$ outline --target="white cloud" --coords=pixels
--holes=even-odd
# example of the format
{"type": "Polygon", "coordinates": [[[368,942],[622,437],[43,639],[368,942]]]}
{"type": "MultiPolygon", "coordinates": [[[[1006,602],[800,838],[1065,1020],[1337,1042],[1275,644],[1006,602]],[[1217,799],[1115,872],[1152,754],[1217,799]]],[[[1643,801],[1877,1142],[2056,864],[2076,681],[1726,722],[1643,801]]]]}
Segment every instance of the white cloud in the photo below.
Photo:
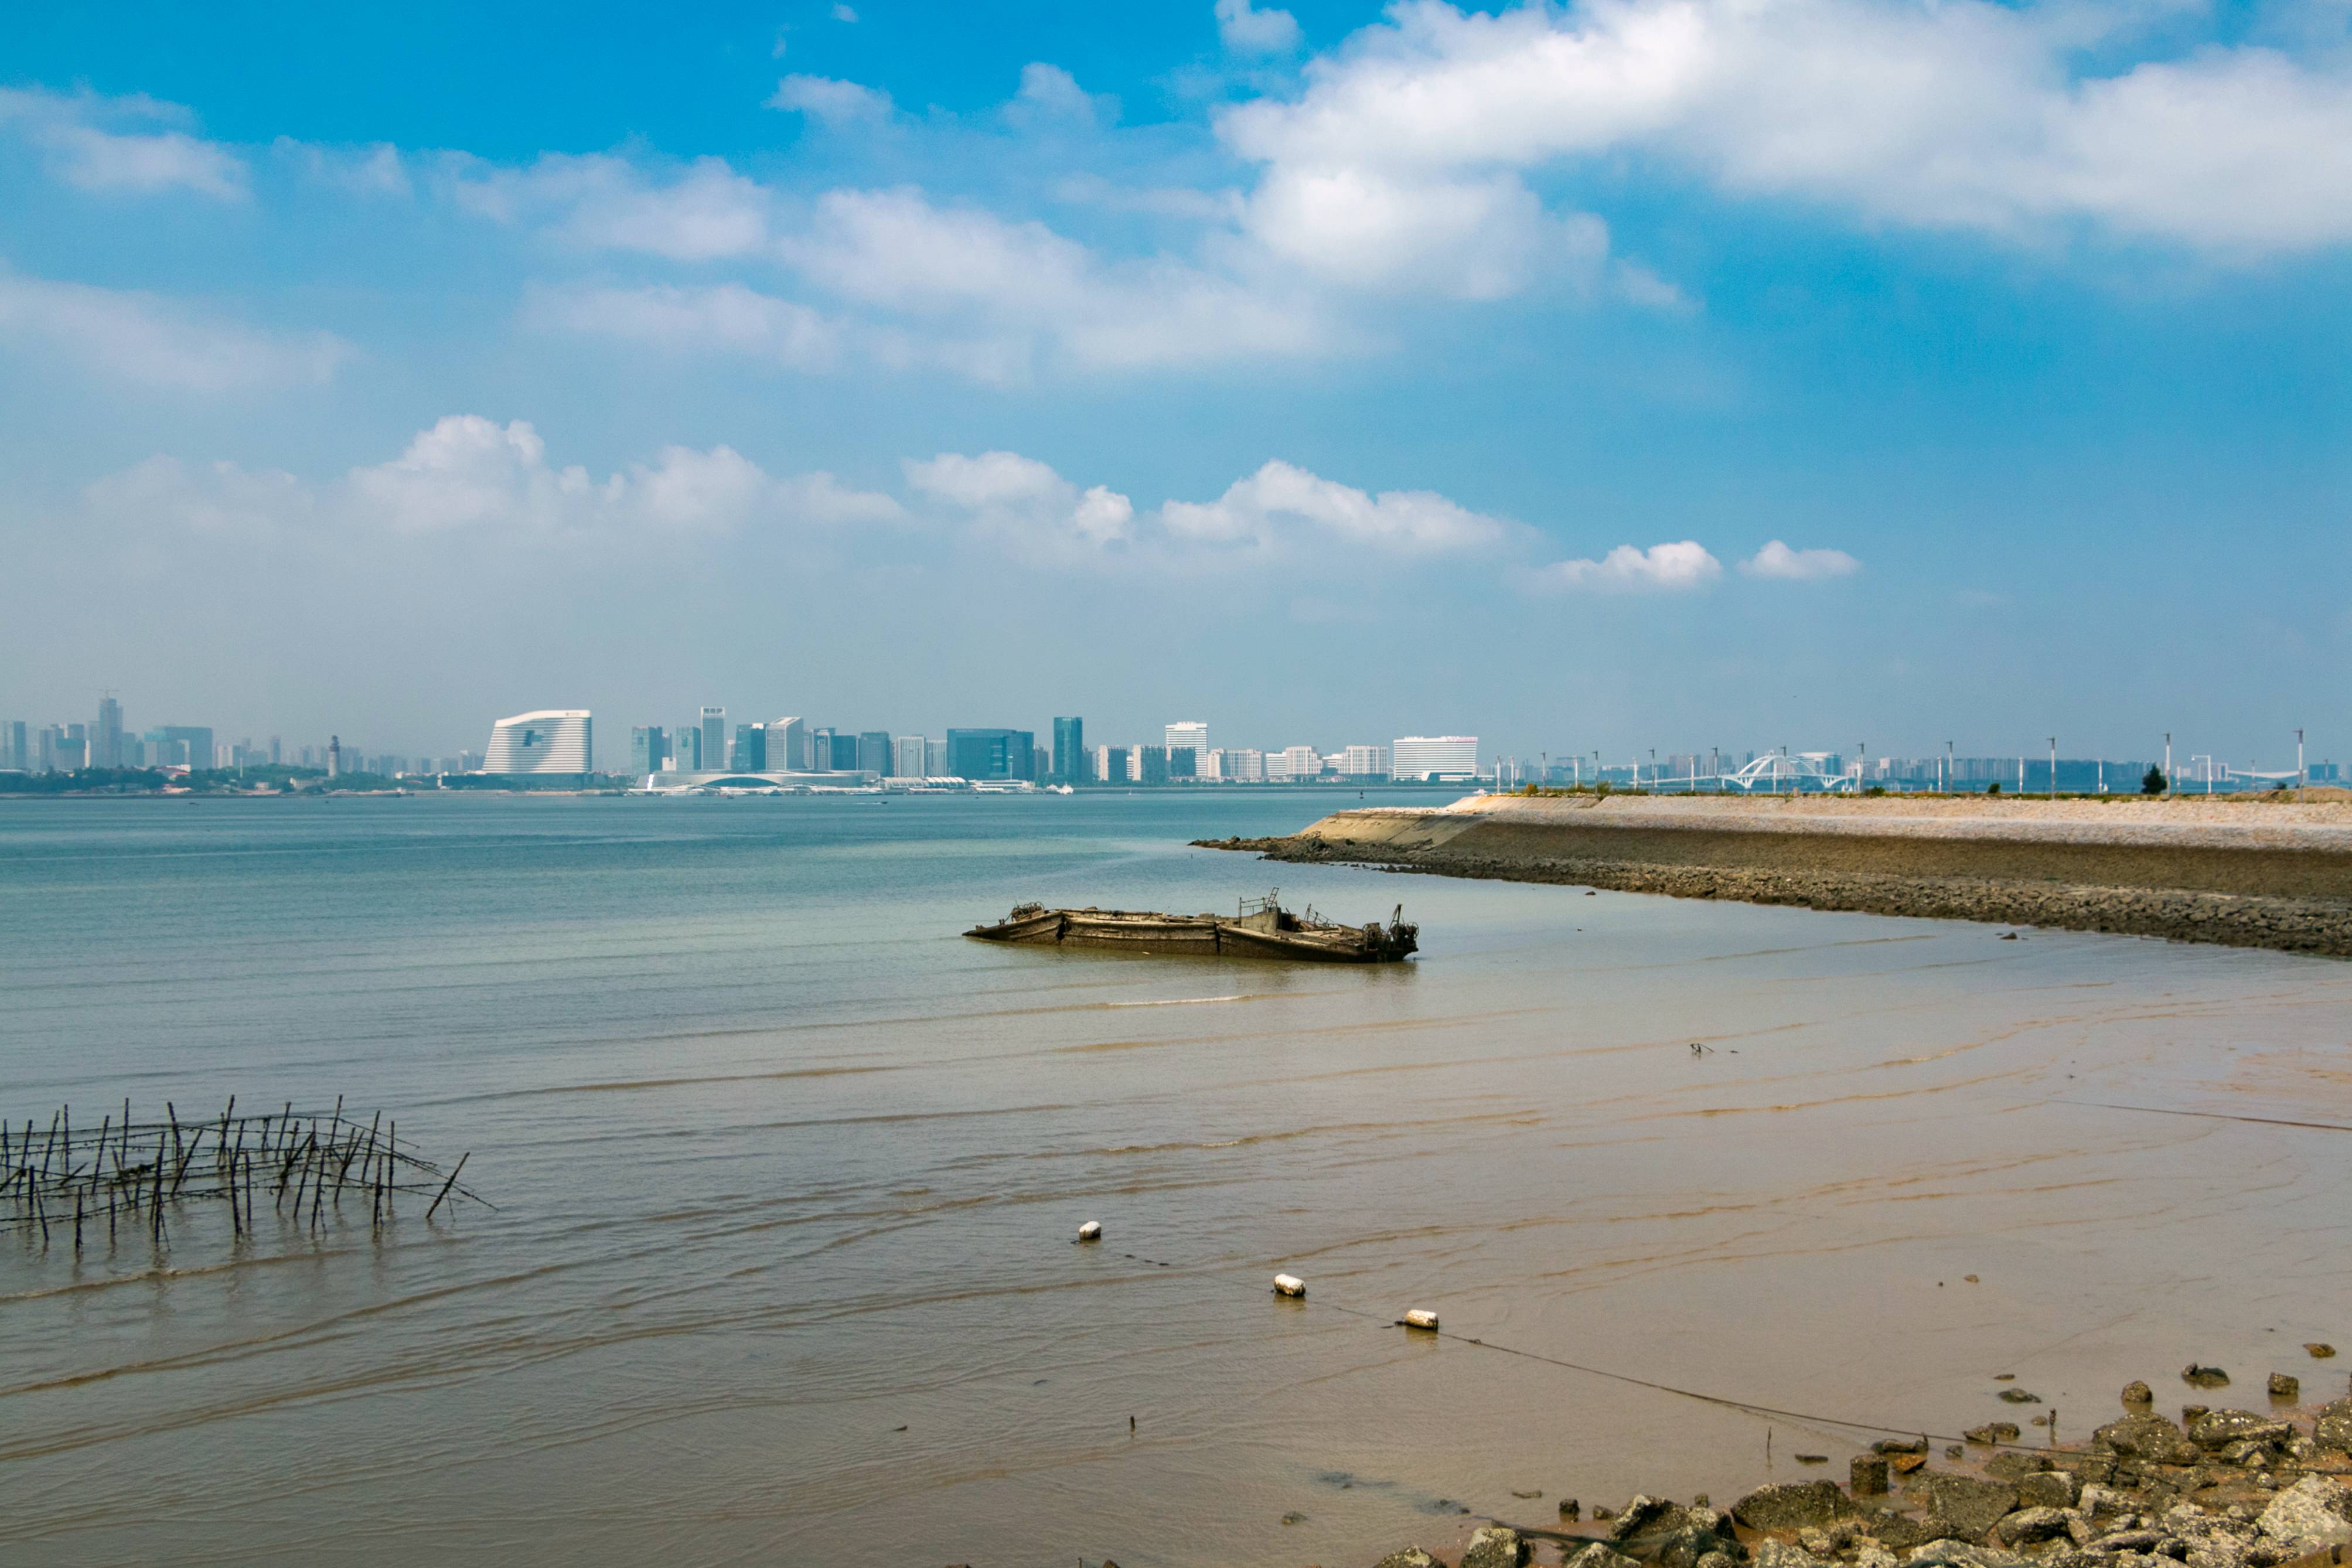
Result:
{"type": "Polygon", "coordinates": [[[350,346],[328,333],[278,334],[206,318],[157,296],[0,273],[0,340],[34,347],[52,363],[67,363],[107,378],[170,390],[209,393],[324,384],[352,353],[350,346]]]}
{"type": "MultiPolygon", "coordinates": [[[[1490,15],[1416,0],[1308,67],[1307,89],[1294,100],[1254,100],[1220,117],[1219,133],[1237,153],[1264,163],[1270,193],[1316,184],[1393,192],[1455,224],[1509,210],[1520,174],[1565,161],[1644,153],[1695,169],[1729,192],[1830,203],[1877,220],[2024,235],[2055,224],[2089,223],[2116,235],[2248,254],[2304,248],[2352,239],[2352,58],[2340,49],[2305,60],[2254,45],[2219,46],[2079,75],[2075,64],[2093,47],[2125,56],[2143,10],[2001,5],[1984,0],[1596,0],[1563,9],[1533,4],[1490,15]]],[[[1271,198],[1253,226],[1278,226],[1283,202],[1271,198]]]]}
{"type": "Polygon", "coordinates": [[[488,528],[509,531],[599,530],[637,532],[725,531],[761,522],[835,524],[893,520],[903,510],[887,495],[846,490],[824,472],[780,481],[727,446],[702,451],[678,446],[664,447],[652,464],[635,464],[600,481],[578,465],[556,468],[547,462],[543,440],[527,421],[501,425],[478,416],[448,416],[415,437],[397,459],[352,470],[340,486],[338,510],[399,532],[432,532],[488,528]]]}
{"type": "Polygon", "coordinates": [[[886,121],[894,107],[888,93],[848,80],[795,74],[782,79],[776,90],[767,101],[767,107],[803,113],[833,129],[856,123],[886,121]]]}
{"type": "Polygon", "coordinates": [[[716,352],[737,354],[808,372],[831,368],[842,361],[846,335],[841,324],[806,305],[764,294],[733,282],[706,287],[648,286],[638,288],[587,287],[541,288],[530,290],[524,318],[536,327],[617,339],[675,353],[716,352]]]}
{"type": "Polygon", "coordinates": [[[835,20],[846,24],[856,24],[859,20],[859,15],[853,7],[846,4],[835,4],[832,8],[831,14],[835,20]]]}
{"type": "Polygon", "coordinates": [[[398,148],[385,142],[357,148],[327,147],[299,142],[281,135],[272,146],[279,156],[291,160],[309,176],[356,195],[407,197],[413,194],[414,184],[398,148]]]}
{"type": "Polygon", "coordinates": [[[1740,563],[1739,570],[1746,574],[1760,578],[1800,581],[1814,581],[1853,574],[1861,570],[1861,562],[1847,552],[1833,549],[1794,550],[1777,538],[1765,545],[1755,556],[1740,563]]]}
{"type": "Polygon", "coordinates": [[[1694,541],[1658,543],[1643,551],[1629,544],[1617,546],[1598,561],[1588,558],[1559,562],[1539,569],[1533,576],[1538,587],[1622,593],[1691,591],[1707,586],[1720,577],[1721,566],[1716,556],[1694,541]]]}
{"type": "Polygon", "coordinates": [[[1117,100],[1106,97],[1100,100],[1085,91],[1066,69],[1045,62],[1031,62],[1024,67],[1016,97],[1007,108],[1007,115],[1016,125],[1034,127],[1059,121],[1085,124],[1115,118],[1117,100]]]}
{"type": "Polygon", "coordinates": [[[1372,562],[1479,555],[1525,535],[1525,531],[1428,491],[1367,493],[1282,461],[1270,461],[1208,503],[1171,501],[1140,515],[1125,496],[1100,486],[1084,490],[1043,462],[1011,452],[994,451],[973,457],[950,453],[906,466],[910,484],[923,494],[969,514],[976,534],[1034,563],[1065,565],[1128,562],[1148,569],[1213,569],[1282,558],[1352,567],[1372,562]]]}
{"type": "Polygon", "coordinates": [[[1272,460],[1209,503],[1167,502],[1160,513],[1170,539],[1180,544],[1270,552],[1307,539],[1317,548],[1367,548],[1395,555],[1429,556],[1484,550],[1502,542],[1512,530],[1432,491],[1386,491],[1376,496],[1319,477],[1286,462],[1272,460]]]}
{"type": "Polygon", "coordinates": [[[85,91],[68,96],[39,89],[0,89],[0,121],[22,124],[29,140],[43,151],[51,174],[63,181],[88,191],[151,194],[184,189],[218,199],[237,200],[248,195],[248,171],[242,159],[224,146],[177,130],[154,129],[158,123],[185,122],[186,110],[140,95],[112,98],[85,91]]]}
{"type": "Polygon", "coordinates": [[[919,491],[971,513],[975,531],[1032,563],[1051,564],[1076,562],[1125,546],[1130,540],[1134,509],[1127,497],[1099,485],[1082,491],[1045,463],[1007,451],[990,451],[975,457],[951,453],[904,465],[909,483],[919,491]]]}
{"type": "Polygon", "coordinates": [[[193,467],[163,456],[86,488],[83,507],[92,516],[215,532],[273,533],[313,539],[337,530],[403,537],[473,534],[534,540],[553,536],[667,537],[725,532],[760,526],[829,528],[897,521],[905,510],[889,495],[849,489],[825,471],[777,479],[730,447],[664,447],[653,458],[595,480],[583,467],[551,465],[541,438],[529,422],[499,423],[478,416],[449,416],[416,435],[399,457],[361,467],[325,485],[312,485],[280,471],[250,471],[225,462],[193,467]]]}
{"type": "Polygon", "coordinates": [[[688,262],[746,257],[769,247],[772,194],[715,156],[698,159],[666,183],[623,159],[609,155],[546,154],[526,169],[489,169],[471,160],[458,160],[453,195],[462,208],[501,222],[547,221],[565,242],[585,247],[635,251],[688,262]]]}
{"type": "Polygon", "coordinates": [[[1366,289],[1406,289],[1471,300],[1492,300],[1517,292],[1545,273],[1563,272],[1588,283],[1608,251],[1607,226],[1589,214],[1554,217],[1515,175],[1497,174],[1469,178],[1431,178],[1357,163],[1331,165],[1282,164],[1269,170],[1246,202],[1245,219],[1251,237],[1275,255],[1328,280],[1366,289]]]}
{"type": "MultiPolygon", "coordinates": [[[[782,256],[821,288],[866,305],[957,326],[1001,351],[1008,343],[1031,345],[1017,363],[1035,353],[1085,369],[1121,369],[1320,352],[1327,347],[1327,330],[1309,302],[1259,291],[1169,257],[1110,266],[1087,248],[1036,222],[1010,222],[981,208],[936,206],[918,190],[834,191],[820,198],[808,228],[782,244],[782,256]]],[[[1001,352],[982,361],[1003,365],[1001,352]]]]}
{"type": "Polygon", "coordinates": [[[1256,8],[1252,0],[1216,0],[1213,8],[1223,46],[1235,53],[1256,54],[1286,53],[1297,47],[1301,40],[1300,29],[1294,16],[1286,10],[1256,8]]]}

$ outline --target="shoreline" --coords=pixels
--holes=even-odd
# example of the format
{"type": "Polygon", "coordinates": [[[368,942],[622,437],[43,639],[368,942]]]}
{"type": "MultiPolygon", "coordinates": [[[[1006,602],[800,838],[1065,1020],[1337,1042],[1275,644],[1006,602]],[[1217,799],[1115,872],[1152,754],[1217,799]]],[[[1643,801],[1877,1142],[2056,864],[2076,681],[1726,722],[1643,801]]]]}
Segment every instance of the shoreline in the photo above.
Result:
{"type": "MultiPolygon", "coordinates": [[[[2098,1427],[2087,1443],[2035,1448],[2021,1442],[2017,1424],[1995,1421],[1969,1430],[1965,1444],[1932,1444],[1925,1437],[1882,1440],[1852,1459],[1849,1479],[1766,1483],[1721,1510],[1699,1494],[1687,1505],[1643,1493],[1616,1510],[1597,1506],[1587,1523],[1577,1500],[1559,1500],[1558,1528],[1490,1521],[1446,1545],[1460,1568],[1517,1568],[1529,1563],[1586,1568],[2331,1568],[2352,1560],[2352,1396],[2299,1406],[2299,1380],[2274,1373],[2267,1412],[2185,1404],[2179,1422],[2156,1414],[2145,1383],[2126,1389],[2121,1417],[2098,1427]]],[[[1417,1543],[1388,1553],[1373,1568],[1447,1568],[1449,1558],[1417,1543]]],[[[2180,1374],[2194,1388],[2227,1375],[2192,1364],[2180,1374]]]]}
{"type": "Polygon", "coordinates": [[[1257,853],[1276,862],[1363,864],[1394,871],[1557,884],[1687,898],[2133,935],[2352,958],[2352,805],[2207,805],[2201,802],[2007,801],[1887,799],[1487,796],[1433,810],[1371,808],[1333,814],[1288,837],[1194,841],[1202,847],[1257,853]]]}

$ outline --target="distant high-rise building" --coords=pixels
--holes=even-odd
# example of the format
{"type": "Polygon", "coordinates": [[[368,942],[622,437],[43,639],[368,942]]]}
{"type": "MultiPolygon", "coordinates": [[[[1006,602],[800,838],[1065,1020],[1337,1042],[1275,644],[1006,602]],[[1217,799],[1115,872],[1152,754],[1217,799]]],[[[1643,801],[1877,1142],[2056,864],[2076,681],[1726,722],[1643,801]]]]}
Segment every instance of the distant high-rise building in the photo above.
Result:
{"type": "Polygon", "coordinates": [[[1477,777],[1477,740],[1475,736],[1398,737],[1391,747],[1391,771],[1396,779],[1413,781],[1466,781],[1477,777]]]}
{"type": "Polygon", "coordinates": [[[1200,721],[1177,721],[1165,725],[1163,745],[1171,755],[1180,746],[1192,748],[1196,759],[1204,756],[1210,748],[1207,723],[1200,721]]]}
{"type": "Polygon", "coordinates": [[[950,774],[973,781],[1034,779],[1034,736],[1033,731],[1004,730],[949,730],[946,734],[950,774]]]}
{"type": "Polygon", "coordinates": [[[729,767],[733,771],[740,773],[760,773],[767,770],[766,728],[763,724],[745,723],[737,726],[729,767]]]}
{"type": "Polygon", "coordinates": [[[494,775],[542,774],[576,775],[593,772],[592,713],[588,710],[536,710],[496,721],[485,756],[484,773],[494,775]]]}
{"type": "Polygon", "coordinates": [[[1180,780],[1196,778],[1199,773],[1199,755],[1190,745],[1166,748],[1168,773],[1171,779],[1180,780]]]}
{"type": "MultiPolygon", "coordinates": [[[[694,721],[677,726],[672,733],[671,742],[672,755],[677,771],[695,772],[704,771],[704,731],[698,718],[694,721]]],[[[713,771],[719,764],[714,761],[713,771]]]]}
{"type": "MultiPolygon", "coordinates": [[[[339,735],[331,735],[327,754],[326,776],[331,780],[340,777],[342,772],[342,757],[339,735]]],[[[493,743],[495,746],[495,731],[493,743]]]]}
{"type": "Polygon", "coordinates": [[[704,705],[700,710],[699,723],[702,733],[701,755],[710,769],[716,771],[726,767],[727,742],[726,710],[721,706],[704,705]]]}
{"type": "Polygon", "coordinates": [[[889,771],[892,775],[902,778],[919,778],[926,776],[926,756],[927,743],[924,737],[918,735],[903,735],[896,738],[893,743],[893,760],[889,771]]]}
{"type": "Polygon", "coordinates": [[[667,755],[667,736],[660,726],[635,726],[631,731],[631,773],[636,776],[661,771],[667,755]]]}
{"type": "Polygon", "coordinates": [[[281,737],[272,734],[268,743],[268,759],[271,765],[282,765],[282,755],[283,750],[281,737]]]}
{"type": "Polygon", "coordinates": [[[892,736],[887,731],[865,731],[858,734],[856,767],[861,771],[880,774],[890,773],[893,763],[892,736]]]}
{"type": "Polygon", "coordinates": [[[770,721],[767,727],[767,754],[772,767],[779,771],[803,772],[811,770],[807,727],[800,718],[785,717],[770,721]]]}
{"type": "Polygon", "coordinates": [[[148,731],[150,765],[168,766],[178,765],[199,771],[209,769],[214,765],[214,732],[209,726],[164,725],[148,731]]]}
{"type": "Polygon", "coordinates": [[[1138,782],[1147,784],[1165,784],[1169,780],[1168,749],[1163,746],[1148,746],[1137,749],[1135,775],[1138,782]]]}
{"type": "Polygon", "coordinates": [[[1243,783],[1264,783],[1267,781],[1267,768],[1265,755],[1261,750],[1244,748],[1231,748],[1223,750],[1221,775],[1226,781],[1243,783]]]}
{"type": "Polygon", "coordinates": [[[108,695],[101,697],[98,708],[96,723],[90,732],[90,766],[110,769],[122,766],[121,753],[122,726],[121,707],[116,699],[108,695]]]}
{"type": "Polygon", "coordinates": [[[1320,776],[1323,764],[1322,755],[1318,748],[1307,745],[1294,745],[1284,749],[1279,754],[1279,763],[1274,756],[1267,759],[1267,772],[1270,779],[1277,778],[1277,764],[1279,780],[1294,783],[1311,781],[1320,776]]]}
{"type": "Polygon", "coordinates": [[[44,773],[64,771],[60,756],[67,735],[61,727],[52,724],[41,726],[35,735],[36,759],[33,771],[44,773]]]}
{"type": "Polygon", "coordinates": [[[835,731],[830,734],[828,772],[857,772],[859,763],[857,734],[835,731]]]}
{"type": "Polygon", "coordinates": [[[1129,776],[1129,748],[1107,745],[1095,747],[1092,776],[1098,781],[1114,784],[1126,782],[1129,776]]]}
{"type": "Polygon", "coordinates": [[[0,724],[0,768],[19,772],[29,771],[27,722],[21,721],[9,721],[0,724]]]}
{"type": "Polygon", "coordinates": [[[835,766],[833,746],[837,733],[831,726],[813,727],[808,732],[809,769],[819,772],[832,771],[835,766]]]}
{"type": "Polygon", "coordinates": [[[1053,721],[1052,777],[1058,783],[1079,782],[1090,776],[1084,741],[1083,719],[1078,717],[1056,717],[1053,721]]]}
{"type": "Polygon", "coordinates": [[[1391,774],[1390,751],[1387,746],[1376,745],[1349,745],[1341,749],[1334,764],[1335,770],[1344,777],[1360,780],[1386,780],[1391,774]]]}
{"type": "Polygon", "coordinates": [[[947,746],[944,739],[933,739],[926,738],[924,742],[924,770],[926,776],[936,777],[949,776],[947,746]]]}

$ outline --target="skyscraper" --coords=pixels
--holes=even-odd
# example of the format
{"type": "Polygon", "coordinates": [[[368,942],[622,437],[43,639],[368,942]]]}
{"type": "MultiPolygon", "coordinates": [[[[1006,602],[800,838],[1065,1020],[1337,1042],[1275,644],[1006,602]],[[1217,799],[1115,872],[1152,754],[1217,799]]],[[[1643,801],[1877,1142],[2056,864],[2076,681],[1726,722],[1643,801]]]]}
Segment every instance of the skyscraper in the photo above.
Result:
{"type": "Polygon", "coordinates": [[[678,771],[699,772],[704,770],[704,732],[698,720],[694,722],[678,726],[672,737],[673,754],[678,771]]]}
{"type": "Polygon", "coordinates": [[[1067,784],[1084,780],[1090,776],[1084,740],[1083,720],[1079,717],[1056,717],[1053,721],[1052,774],[1055,782],[1067,784]]]}
{"type": "Polygon", "coordinates": [[[744,723],[737,726],[729,766],[731,771],[741,773],[756,773],[767,771],[766,726],[755,723],[744,723]]]}
{"type": "Polygon", "coordinates": [[[31,760],[28,752],[27,727],[25,721],[11,721],[0,726],[0,766],[19,771],[28,771],[31,760]]]}
{"type": "Polygon", "coordinates": [[[640,775],[660,771],[667,753],[667,734],[659,726],[638,726],[633,728],[631,733],[631,773],[640,775]]]}
{"type": "Polygon", "coordinates": [[[784,717],[770,721],[767,727],[767,753],[772,767],[781,771],[793,772],[809,771],[811,767],[807,728],[799,717],[784,717]]]}
{"type": "Polygon", "coordinates": [[[585,774],[593,771],[592,715],[588,710],[536,710],[496,721],[485,757],[484,773],[491,774],[585,774]]]}
{"type": "Polygon", "coordinates": [[[1163,746],[1171,753],[1180,747],[1192,747],[1196,758],[1205,756],[1210,747],[1207,723],[1201,721],[1177,721],[1167,724],[1164,731],[1163,746]]]}
{"type": "Polygon", "coordinates": [[[1476,776],[1477,739],[1470,736],[1397,737],[1391,749],[1392,773],[1397,779],[1419,782],[1426,780],[1468,780],[1476,776]]]}
{"type": "Polygon", "coordinates": [[[700,709],[701,756],[709,769],[715,771],[726,767],[727,742],[726,712],[724,707],[706,705],[700,709]]]}
{"type": "Polygon", "coordinates": [[[892,770],[892,737],[887,731],[865,731],[858,735],[856,767],[861,771],[887,775],[892,770]]]}
{"type": "Polygon", "coordinates": [[[211,728],[204,726],[165,725],[149,732],[150,742],[160,740],[163,743],[161,756],[150,756],[150,763],[158,765],[183,765],[196,771],[210,769],[214,764],[214,733],[211,728]]]}
{"type": "Polygon", "coordinates": [[[96,723],[91,732],[91,766],[112,769],[121,766],[122,721],[120,703],[110,695],[101,697],[98,709],[96,723]]]}
{"type": "Polygon", "coordinates": [[[949,774],[972,781],[1034,779],[1034,732],[1007,730],[949,730],[946,733],[949,774]]]}
{"type": "Polygon", "coordinates": [[[926,757],[927,742],[924,737],[917,735],[903,735],[896,738],[893,744],[893,763],[890,771],[893,776],[903,778],[919,778],[926,776],[926,757]]]}
{"type": "Polygon", "coordinates": [[[1138,763],[1137,781],[1146,784],[1166,784],[1170,775],[1168,748],[1148,746],[1138,749],[1138,763]]]}
{"type": "Polygon", "coordinates": [[[808,756],[807,766],[810,771],[824,772],[832,771],[835,767],[833,746],[836,732],[830,727],[820,726],[809,729],[807,738],[808,756]]]}

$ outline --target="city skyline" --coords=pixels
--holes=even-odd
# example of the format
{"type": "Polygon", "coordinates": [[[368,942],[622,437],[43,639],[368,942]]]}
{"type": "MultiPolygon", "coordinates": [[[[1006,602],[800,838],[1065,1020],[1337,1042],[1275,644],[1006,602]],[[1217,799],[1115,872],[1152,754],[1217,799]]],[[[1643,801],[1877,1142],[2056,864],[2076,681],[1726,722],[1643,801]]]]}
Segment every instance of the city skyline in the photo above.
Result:
{"type": "Polygon", "coordinates": [[[1845,0],[1496,6],[1187,5],[1017,14],[793,2],[491,38],[454,11],[303,18],[44,10],[24,18],[0,98],[1,537],[11,563],[0,711],[91,719],[95,689],[233,733],[368,731],[372,746],[445,752],[524,701],[665,718],[671,692],[789,687],[925,731],[1079,710],[1139,741],[1176,713],[1250,735],[1434,730],[1469,703],[1490,749],[1531,755],[1564,733],[1622,752],[1700,734],[1775,744],[2031,750],[2053,731],[2091,753],[2137,754],[2168,728],[2229,757],[2274,759],[2284,733],[2347,733],[2347,611],[2352,165],[2352,75],[2341,12],[2298,0],[2248,14],[1845,0]],[[1832,81],[1933,81],[1921,94],[1799,90],[1776,61],[1817,58],[1832,81]]]}
{"type": "Polygon", "coordinates": [[[1278,783],[1298,779],[1479,779],[1503,787],[1606,782],[1668,788],[1740,776],[1748,789],[1799,776],[1919,788],[1985,785],[2127,794],[2141,770],[2154,767],[2183,788],[2269,787],[2291,781],[2334,784],[2343,776],[2334,753],[2296,731],[2291,766],[2277,755],[2232,758],[2165,734],[2161,752],[2060,753],[2053,735],[2045,753],[1962,749],[1957,740],[1927,752],[1779,746],[1711,747],[1704,751],[1552,747],[1527,753],[1484,747],[1476,735],[1392,736],[1391,740],[1212,745],[1224,731],[1195,718],[1163,721],[1159,741],[1089,739],[1083,715],[1055,716],[1047,728],[945,728],[941,735],[812,723],[800,716],[745,721],[722,704],[702,703],[678,725],[631,724],[624,753],[593,751],[592,710],[536,710],[494,721],[484,751],[407,753],[340,741],[215,740],[213,726],[128,726],[118,692],[100,696],[94,722],[0,720],[0,771],[45,773],[113,768],[204,768],[288,767],[394,775],[524,773],[577,773],[583,759],[595,774],[856,773],[879,778],[959,777],[1070,783],[1278,783]],[[960,736],[991,752],[961,751],[960,736]]]}

